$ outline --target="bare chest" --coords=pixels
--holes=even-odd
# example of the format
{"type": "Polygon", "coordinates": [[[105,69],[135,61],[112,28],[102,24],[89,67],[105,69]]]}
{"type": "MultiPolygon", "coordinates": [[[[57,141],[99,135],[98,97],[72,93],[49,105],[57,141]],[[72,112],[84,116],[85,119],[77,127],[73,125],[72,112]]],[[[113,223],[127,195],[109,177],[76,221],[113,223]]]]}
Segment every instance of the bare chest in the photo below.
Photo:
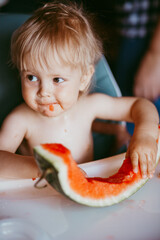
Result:
{"type": "Polygon", "coordinates": [[[33,149],[33,147],[42,143],[60,143],[62,144],[71,150],[72,155],[77,162],[79,163],[92,160],[93,156],[93,145],[91,131],[91,123],[75,118],[73,119],[65,119],[58,121],[49,122],[46,124],[43,122],[35,122],[31,129],[30,134],[27,140],[30,148],[33,149]]]}

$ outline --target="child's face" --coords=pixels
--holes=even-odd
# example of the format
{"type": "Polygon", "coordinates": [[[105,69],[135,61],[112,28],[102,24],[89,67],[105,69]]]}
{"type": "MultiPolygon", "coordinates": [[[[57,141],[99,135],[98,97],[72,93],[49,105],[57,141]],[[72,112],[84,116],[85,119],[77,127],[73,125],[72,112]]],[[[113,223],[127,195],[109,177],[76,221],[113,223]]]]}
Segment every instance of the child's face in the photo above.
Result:
{"type": "Polygon", "coordinates": [[[23,70],[21,73],[22,90],[22,94],[25,101],[28,106],[32,109],[40,113],[45,116],[49,117],[53,117],[57,116],[65,111],[69,109],[78,101],[79,91],[83,91],[85,87],[85,81],[83,81],[83,77],[81,73],[80,68],[71,68],[70,66],[66,66],[59,64],[52,60],[52,67],[42,68],[41,69],[40,65],[35,68],[28,58],[26,61],[26,66],[27,70],[23,70]]]}

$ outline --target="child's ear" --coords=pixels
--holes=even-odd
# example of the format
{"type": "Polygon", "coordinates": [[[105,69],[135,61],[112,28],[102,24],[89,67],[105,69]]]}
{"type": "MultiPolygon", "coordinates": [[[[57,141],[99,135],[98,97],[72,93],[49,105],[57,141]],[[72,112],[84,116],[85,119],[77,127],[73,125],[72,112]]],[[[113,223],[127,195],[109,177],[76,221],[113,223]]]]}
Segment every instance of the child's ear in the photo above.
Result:
{"type": "Polygon", "coordinates": [[[87,88],[87,87],[89,84],[94,73],[94,66],[92,65],[90,65],[86,73],[82,76],[80,85],[80,89],[78,90],[83,91],[87,88]]]}

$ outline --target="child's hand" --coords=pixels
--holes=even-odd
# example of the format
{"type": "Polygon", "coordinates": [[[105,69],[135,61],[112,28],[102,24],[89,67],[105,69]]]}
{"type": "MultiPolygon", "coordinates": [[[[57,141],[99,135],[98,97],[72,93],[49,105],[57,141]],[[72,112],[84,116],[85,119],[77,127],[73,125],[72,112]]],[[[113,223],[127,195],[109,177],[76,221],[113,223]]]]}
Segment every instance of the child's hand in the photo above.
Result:
{"type": "Polygon", "coordinates": [[[143,178],[149,177],[149,178],[153,177],[153,175],[155,171],[156,164],[157,148],[157,143],[155,139],[151,136],[148,134],[141,134],[141,136],[133,136],[129,145],[126,155],[126,157],[130,157],[133,167],[133,171],[136,173],[138,170],[138,163],[140,166],[141,173],[143,178]]]}

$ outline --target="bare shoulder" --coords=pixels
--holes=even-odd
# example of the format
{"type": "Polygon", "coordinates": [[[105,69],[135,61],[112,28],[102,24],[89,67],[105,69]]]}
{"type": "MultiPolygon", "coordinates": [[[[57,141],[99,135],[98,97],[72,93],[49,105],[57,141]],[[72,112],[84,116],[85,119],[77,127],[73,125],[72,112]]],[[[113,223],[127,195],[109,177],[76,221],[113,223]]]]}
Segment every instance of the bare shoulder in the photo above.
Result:
{"type": "Polygon", "coordinates": [[[106,102],[108,100],[109,102],[112,98],[112,97],[106,94],[102,93],[93,93],[91,94],[90,94],[87,96],[88,100],[91,104],[94,103],[96,102],[94,101],[103,101],[105,98],[106,102]]]}
{"type": "Polygon", "coordinates": [[[109,106],[112,99],[111,97],[105,94],[98,93],[95,93],[84,96],[80,98],[78,111],[82,113],[87,117],[93,120],[94,119],[98,116],[100,115],[100,113],[104,111],[104,105],[105,107],[105,111],[107,108],[107,106],[109,106]]]}
{"type": "Polygon", "coordinates": [[[12,110],[8,116],[6,117],[8,118],[12,117],[13,118],[15,117],[16,118],[18,117],[19,119],[23,119],[25,120],[28,115],[34,115],[34,111],[28,107],[25,103],[23,103],[21,104],[12,110]]]}
{"type": "Polygon", "coordinates": [[[16,125],[16,128],[18,128],[22,126],[24,127],[26,122],[27,117],[30,113],[31,115],[31,111],[28,106],[24,103],[22,103],[22,104],[13,109],[8,115],[5,119],[2,125],[2,126],[1,130],[6,127],[6,126],[10,128],[14,128],[16,125]]]}
{"type": "Polygon", "coordinates": [[[90,94],[86,96],[83,98],[83,102],[86,106],[92,108],[90,109],[94,108],[94,109],[101,105],[101,104],[106,103],[111,103],[113,100],[114,99],[110,96],[105,94],[99,93],[93,93],[91,94],[90,94]]]}
{"type": "Polygon", "coordinates": [[[30,114],[34,111],[32,110],[24,103],[21,104],[14,109],[13,110],[11,113],[12,114],[22,114],[20,115],[25,114],[30,114]]]}
{"type": "Polygon", "coordinates": [[[0,149],[3,150],[14,152],[15,152],[17,148],[20,144],[24,137],[27,136],[28,132],[28,128],[27,117],[28,111],[29,111],[25,104],[21,104],[12,111],[5,119],[1,127],[0,132],[0,149]]]}

